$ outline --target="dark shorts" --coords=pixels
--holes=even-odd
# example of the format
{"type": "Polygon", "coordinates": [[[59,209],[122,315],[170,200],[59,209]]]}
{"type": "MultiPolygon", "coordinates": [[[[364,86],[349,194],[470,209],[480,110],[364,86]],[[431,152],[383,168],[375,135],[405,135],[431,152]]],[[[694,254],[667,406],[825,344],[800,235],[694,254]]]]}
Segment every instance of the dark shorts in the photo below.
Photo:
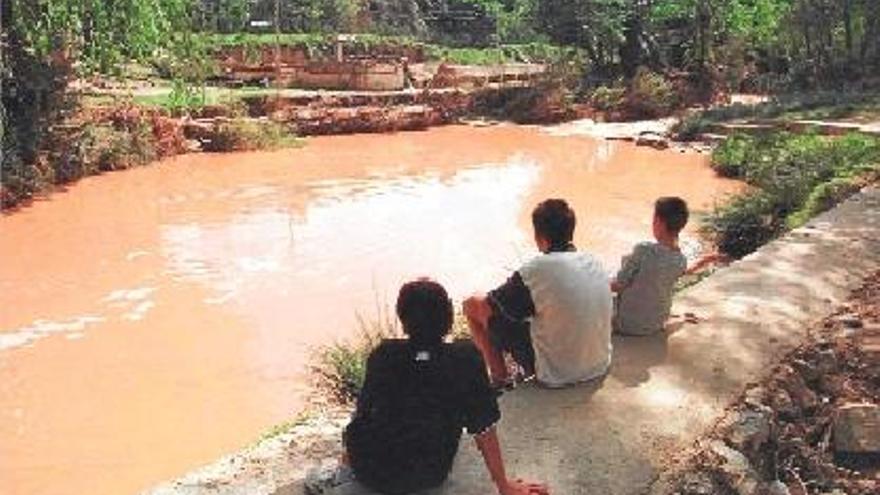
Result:
{"type": "Polygon", "coordinates": [[[490,300],[493,312],[488,322],[488,330],[490,343],[497,350],[510,354],[513,359],[524,371],[527,376],[534,374],[535,368],[535,356],[530,333],[530,325],[528,321],[515,321],[505,317],[494,302],[490,300]]]}

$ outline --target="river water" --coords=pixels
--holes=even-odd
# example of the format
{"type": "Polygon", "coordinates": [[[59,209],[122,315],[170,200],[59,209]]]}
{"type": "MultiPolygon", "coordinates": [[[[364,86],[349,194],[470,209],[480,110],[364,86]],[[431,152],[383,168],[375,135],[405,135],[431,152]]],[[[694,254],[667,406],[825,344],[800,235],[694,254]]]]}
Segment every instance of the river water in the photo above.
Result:
{"type": "MultiPolygon", "coordinates": [[[[315,347],[355,333],[357,312],[369,317],[394,300],[400,282],[426,274],[444,283],[456,298],[494,285],[534,252],[529,217],[533,204],[549,196],[567,198],[578,213],[577,245],[598,254],[613,270],[629,246],[649,236],[653,200],[660,195],[683,195],[695,210],[705,210],[739,185],[714,176],[704,155],[664,152],[586,137],[554,135],[535,127],[500,126],[484,128],[453,126],[414,133],[313,138],[302,148],[275,152],[185,155],[148,167],[86,179],[46,200],[0,219],[0,494],[132,494],[250,443],[266,428],[295,416],[307,391],[309,356],[315,347]]],[[[694,236],[688,233],[686,245],[695,248],[694,236]]]]}

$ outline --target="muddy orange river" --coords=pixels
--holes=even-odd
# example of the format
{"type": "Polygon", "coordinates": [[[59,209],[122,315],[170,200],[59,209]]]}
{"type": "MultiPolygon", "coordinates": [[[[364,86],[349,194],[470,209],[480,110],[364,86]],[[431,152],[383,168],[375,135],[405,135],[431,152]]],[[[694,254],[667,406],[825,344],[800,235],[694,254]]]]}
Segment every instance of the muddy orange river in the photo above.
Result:
{"type": "MultiPolygon", "coordinates": [[[[684,196],[695,210],[705,210],[739,185],[714,176],[704,155],[663,152],[580,136],[558,136],[539,128],[504,126],[482,128],[453,126],[423,132],[314,138],[302,148],[275,152],[183,155],[152,166],[90,178],[18,212],[0,218],[0,491],[4,494],[57,494],[124,495],[138,492],[253,442],[268,427],[293,417],[302,406],[309,382],[308,365],[313,348],[356,333],[356,313],[369,317],[394,298],[401,281],[427,274],[444,283],[456,298],[500,283],[508,272],[534,253],[529,216],[534,203],[549,196],[568,198],[578,214],[577,245],[598,254],[613,270],[630,245],[649,236],[653,199],[672,194],[684,196]]],[[[684,244],[694,251],[694,234],[684,244]]]]}

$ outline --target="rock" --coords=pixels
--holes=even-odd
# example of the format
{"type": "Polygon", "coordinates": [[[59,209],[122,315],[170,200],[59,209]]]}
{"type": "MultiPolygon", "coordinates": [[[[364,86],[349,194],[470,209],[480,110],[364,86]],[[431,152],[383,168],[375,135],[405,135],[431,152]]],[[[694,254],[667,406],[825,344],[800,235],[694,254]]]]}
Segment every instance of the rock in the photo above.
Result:
{"type": "Polygon", "coordinates": [[[189,152],[200,152],[202,149],[202,145],[200,141],[196,139],[187,139],[185,145],[185,149],[189,152]]]}
{"type": "Polygon", "coordinates": [[[710,475],[705,472],[702,471],[698,472],[688,472],[683,476],[680,487],[680,492],[684,495],[714,495],[718,491],[710,475]]]}
{"type": "Polygon", "coordinates": [[[768,398],[768,394],[767,389],[762,386],[755,386],[750,388],[745,392],[744,399],[744,403],[752,407],[763,407],[768,398]]]}
{"type": "Polygon", "coordinates": [[[816,371],[821,375],[828,374],[836,370],[838,364],[835,352],[831,349],[827,349],[819,352],[816,358],[815,365],[816,371]]]}
{"type": "Polygon", "coordinates": [[[798,409],[789,395],[785,390],[780,389],[775,391],[770,397],[770,405],[776,412],[779,416],[785,419],[792,419],[798,415],[798,409]]]}
{"type": "Polygon", "coordinates": [[[722,423],[721,427],[725,438],[730,445],[742,452],[757,452],[770,437],[772,412],[768,407],[756,407],[728,415],[722,423]]]}
{"type": "Polygon", "coordinates": [[[845,397],[851,388],[846,377],[839,374],[827,374],[822,376],[819,382],[819,388],[823,393],[832,398],[839,397],[845,397]]]}
{"type": "Polygon", "coordinates": [[[763,493],[767,495],[790,495],[790,492],[788,488],[785,484],[778,480],[765,484],[763,491],[763,493]]]}
{"type": "Polygon", "coordinates": [[[740,495],[757,495],[761,490],[761,482],[757,473],[751,465],[748,459],[740,452],[727,446],[725,443],[718,440],[714,440],[709,443],[709,451],[715,455],[718,459],[720,472],[726,482],[740,495]]]}
{"type": "Polygon", "coordinates": [[[861,404],[849,404],[839,407],[835,414],[833,425],[834,448],[836,453],[857,454],[880,454],[880,406],[873,404],[863,403],[861,404]]]}
{"type": "Polygon", "coordinates": [[[670,145],[669,139],[665,136],[651,132],[646,132],[639,135],[636,141],[636,146],[648,146],[660,150],[668,149],[670,145]]]}
{"type": "Polygon", "coordinates": [[[810,363],[801,359],[794,359],[791,364],[794,369],[802,376],[805,381],[810,382],[815,382],[820,378],[820,374],[817,369],[817,367],[810,363]]]}
{"type": "Polygon", "coordinates": [[[795,371],[792,367],[786,365],[780,367],[779,376],[782,385],[788,393],[790,397],[798,407],[804,410],[813,410],[818,404],[818,398],[815,393],[809,388],[801,375],[795,371]]]}
{"type": "Polygon", "coordinates": [[[862,328],[864,324],[861,318],[857,314],[853,313],[846,313],[835,316],[834,319],[835,321],[845,327],[850,328],[862,328]]]}

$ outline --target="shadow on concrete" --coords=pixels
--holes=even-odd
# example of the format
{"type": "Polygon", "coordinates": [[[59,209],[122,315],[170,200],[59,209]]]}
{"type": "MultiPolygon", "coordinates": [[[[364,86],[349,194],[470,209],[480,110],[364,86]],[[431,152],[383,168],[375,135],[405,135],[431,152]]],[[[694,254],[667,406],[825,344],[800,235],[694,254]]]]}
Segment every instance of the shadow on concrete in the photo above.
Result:
{"type": "Polygon", "coordinates": [[[668,354],[668,333],[662,332],[651,336],[625,336],[615,335],[612,339],[614,350],[613,360],[610,375],[627,387],[636,387],[648,381],[651,377],[651,369],[664,363],[668,354]]]}

